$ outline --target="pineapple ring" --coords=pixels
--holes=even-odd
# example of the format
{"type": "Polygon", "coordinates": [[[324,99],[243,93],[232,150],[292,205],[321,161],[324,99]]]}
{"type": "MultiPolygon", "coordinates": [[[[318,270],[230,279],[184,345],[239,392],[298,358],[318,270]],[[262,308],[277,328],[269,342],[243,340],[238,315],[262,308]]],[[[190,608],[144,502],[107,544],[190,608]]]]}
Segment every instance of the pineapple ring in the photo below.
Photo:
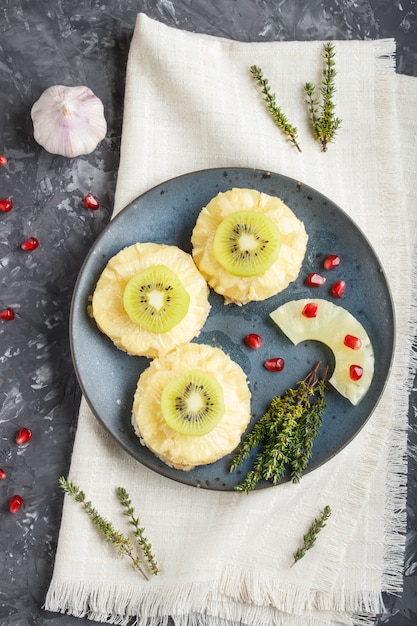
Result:
{"type": "Polygon", "coordinates": [[[332,350],[335,358],[335,368],[329,381],[336,390],[354,405],[358,404],[366,394],[372,382],[374,371],[374,357],[373,348],[369,337],[361,323],[349,312],[344,308],[324,299],[302,299],[290,301],[280,306],[270,314],[271,319],[275,322],[294,344],[309,340],[314,340],[322,342],[332,350]],[[344,341],[347,334],[359,339],[361,345],[359,349],[353,349],[345,345],[344,341]],[[349,373],[351,364],[363,368],[363,376],[358,380],[352,380],[349,373]],[[306,304],[317,304],[317,313],[315,317],[305,317],[302,312],[306,304]]]}
{"type": "Polygon", "coordinates": [[[118,348],[132,355],[155,357],[170,350],[180,343],[188,342],[198,335],[207,318],[210,308],[208,297],[209,290],[205,280],[197,269],[191,256],[176,246],[151,243],[137,243],[123,249],[109,260],[98,281],[92,298],[91,313],[101,331],[107,335],[118,348]],[[166,333],[157,333],[147,330],[132,322],[123,305],[123,295],[126,284],[134,275],[151,266],[163,264],[177,274],[190,297],[190,304],[187,313],[179,323],[166,333]]]}
{"type": "Polygon", "coordinates": [[[197,343],[184,344],[152,361],[148,368],[141,375],[138,381],[133,403],[132,422],[134,429],[142,444],[146,446],[168,466],[187,472],[197,466],[212,463],[225,456],[238,446],[240,439],[250,420],[250,400],[251,396],[246,376],[241,367],[219,348],[197,343]],[[164,419],[161,407],[161,394],[167,382],[192,369],[199,369],[211,374],[223,388],[225,409],[222,419],[210,432],[203,436],[183,435],[170,428],[164,419]]]}
{"type": "Polygon", "coordinates": [[[191,242],[193,247],[192,254],[198,268],[214,291],[224,296],[225,304],[233,302],[239,305],[252,301],[264,300],[284,290],[298,275],[305,255],[308,238],[303,224],[287,206],[278,198],[253,189],[233,188],[216,196],[201,210],[192,233],[191,242]],[[281,245],[278,257],[268,270],[256,276],[240,277],[229,273],[217,260],[213,252],[213,242],[216,230],[223,218],[230,214],[242,209],[259,211],[267,216],[278,226],[281,236],[281,245]]]}

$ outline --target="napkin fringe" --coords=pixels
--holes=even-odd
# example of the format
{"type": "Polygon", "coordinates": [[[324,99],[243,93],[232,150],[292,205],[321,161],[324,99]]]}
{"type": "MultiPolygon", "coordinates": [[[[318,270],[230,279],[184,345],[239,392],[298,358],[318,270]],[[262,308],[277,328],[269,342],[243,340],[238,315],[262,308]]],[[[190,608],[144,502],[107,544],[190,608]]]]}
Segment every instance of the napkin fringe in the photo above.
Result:
{"type": "MultiPolygon", "coordinates": [[[[81,581],[74,583],[53,580],[47,593],[43,608],[48,611],[82,617],[101,622],[123,626],[132,626],[132,619],[135,626],[168,626],[170,613],[186,617],[190,615],[203,613],[207,605],[207,595],[209,591],[207,583],[190,583],[169,588],[164,586],[162,593],[160,586],[152,582],[146,583],[141,590],[135,585],[111,585],[105,584],[97,585],[88,581],[81,581]]],[[[188,626],[192,626],[194,622],[183,622],[188,626]]]]}
{"type": "MultiPolygon", "coordinates": [[[[411,279],[408,285],[404,285],[404,298],[410,301],[410,315],[408,332],[401,339],[408,348],[409,361],[408,368],[409,376],[402,386],[402,397],[405,398],[404,406],[397,406],[397,418],[393,420],[392,437],[392,442],[388,449],[388,456],[387,460],[389,468],[387,486],[387,509],[391,514],[391,526],[388,531],[389,536],[385,546],[385,555],[386,567],[383,578],[383,590],[394,595],[400,595],[403,590],[404,556],[405,548],[405,534],[407,513],[406,508],[408,458],[416,454],[416,450],[409,445],[403,431],[409,432],[410,426],[407,420],[409,395],[412,391],[417,370],[417,352],[416,348],[417,328],[417,284],[411,279]]],[[[417,268],[417,255],[416,242],[411,240],[409,249],[413,251],[411,276],[416,276],[417,268]]]]}
{"type": "MultiPolygon", "coordinates": [[[[50,587],[43,608],[48,611],[120,626],[168,626],[173,622],[175,626],[263,626],[267,623],[272,626],[371,626],[372,620],[366,621],[366,616],[361,616],[359,621],[352,621],[352,617],[341,610],[336,617],[334,610],[312,613],[308,611],[302,611],[298,614],[279,610],[270,605],[264,606],[252,603],[231,602],[223,596],[207,599],[207,584],[192,584],[165,590],[162,596],[159,586],[140,595],[136,587],[125,587],[104,585],[92,587],[89,583],[81,582],[74,584],[53,582],[50,587]]],[[[352,604],[356,601],[352,596],[352,604]]]]}
{"type": "MultiPolygon", "coordinates": [[[[222,594],[236,602],[250,606],[270,607],[274,611],[295,615],[305,615],[312,610],[321,613],[329,613],[334,611],[340,613],[350,613],[373,616],[384,611],[384,606],[381,592],[376,591],[341,589],[339,587],[334,590],[330,588],[328,592],[310,591],[294,584],[282,585],[278,588],[274,577],[267,578],[263,575],[261,583],[258,573],[249,571],[244,574],[237,568],[227,568],[219,584],[222,594]],[[240,583],[237,593],[236,580],[240,583]]],[[[338,572],[336,566],[332,569],[335,580],[338,572]]],[[[318,583],[322,585],[322,578],[318,583]]]]}
{"type": "MultiPolygon", "coordinates": [[[[409,396],[412,386],[412,376],[407,381],[396,375],[396,371],[403,372],[415,371],[417,356],[413,354],[411,337],[415,336],[417,317],[417,307],[413,305],[417,291],[412,282],[413,271],[408,277],[408,281],[399,283],[396,267],[387,262],[386,267],[391,267],[391,275],[388,275],[388,282],[395,286],[397,307],[395,313],[397,318],[406,316],[409,324],[398,324],[396,331],[396,343],[390,382],[399,386],[396,404],[391,409],[391,415],[386,415],[388,420],[386,454],[384,470],[386,474],[385,488],[386,504],[384,511],[385,538],[384,545],[384,567],[381,578],[381,592],[397,595],[403,591],[403,568],[405,545],[407,482],[407,443],[409,396]]],[[[386,109],[384,115],[378,115],[377,122],[378,127],[390,116],[392,122],[390,135],[383,127],[377,134],[378,141],[376,148],[380,162],[385,166],[379,168],[378,184],[387,209],[380,211],[380,218],[386,223],[386,217],[403,220],[407,212],[394,210],[403,199],[398,197],[398,186],[391,184],[397,174],[398,165],[401,161],[400,127],[395,104],[391,97],[395,74],[386,70],[395,68],[395,41],[390,55],[386,48],[386,40],[377,40],[375,44],[379,61],[376,73],[381,98],[378,110],[386,109]],[[390,94],[386,99],[383,94],[390,94]]],[[[381,249],[384,255],[389,248],[390,230],[384,222],[379,228],[381,239],[381,249]]],[[[404,244],[398,251],[399,258],[398,265],[409,263],[408,254],[414,249],[410,244],[407,248],[404,244]]],[[[416,266],[416,255],[414,255],[414,266],[416,266]]],[[[385,611],[383,605],[379,612],[385,611]]]]}
{"type": "Polygon", "coordinates": [[[316,614],[306,613],[298,615],[278,611],[270,607],[261,607],[254,605],[233,604],[220,601],[211,605],[206,613],[190,615],[173,616],[174,626],[265,626],[266,623],[270,626],[356,626],[349,615],[330,613],[316,614]]]}

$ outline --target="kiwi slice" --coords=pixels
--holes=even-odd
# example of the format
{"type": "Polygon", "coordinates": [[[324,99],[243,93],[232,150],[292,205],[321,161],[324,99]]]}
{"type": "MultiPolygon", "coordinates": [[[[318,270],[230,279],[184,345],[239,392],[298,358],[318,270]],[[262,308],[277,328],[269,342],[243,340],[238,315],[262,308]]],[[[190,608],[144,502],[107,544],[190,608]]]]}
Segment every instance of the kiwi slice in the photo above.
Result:
{"type": "Polygon", "coordinates": [[[216,230],[213,242],[213,253],[218,262],[231,274],[243,277],[247,277],[259,275],[268,269],[278,257],[281,242],[280,231],[274,222],[267,216],[259,212],[251,210],[240,210],[226,216],[220,223],[216,230]]]}
{"type": "Polygon", "coordinates": [[[123,305],[131,321],[149,331],[156,333],[164,333],[170,330],[182,320],[188,311],[190,300],[190,296],[176,274],[169,267],[162,265],[155,265],[147,268],[132,277],[125,286],[123,297],[123,305]]]}
{"type": "Polygon", "coordinates": [[[220,421],[224,413],[224,402],[223,389],[217,380],[210,374],[201,370],[190,370],[168,382],[163,389],[161,396],[161,407],[164,419],[168,425],[177,432],[184,435],[203,436],[210,432],[220,421]]]}

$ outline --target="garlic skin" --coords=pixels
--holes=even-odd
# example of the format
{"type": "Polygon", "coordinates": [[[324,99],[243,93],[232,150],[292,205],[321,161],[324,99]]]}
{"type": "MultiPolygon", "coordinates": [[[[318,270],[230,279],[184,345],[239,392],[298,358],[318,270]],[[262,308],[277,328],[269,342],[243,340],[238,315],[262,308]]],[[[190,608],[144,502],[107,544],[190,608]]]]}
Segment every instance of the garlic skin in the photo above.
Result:
{"type": "Polygon", "coordinates": [[[34,130],[34,139],[49,153],[56,154],[71,158],[91,153],[104,138],[107,131],[107,125],[104,115],[104,109],[102,101],[86,86],[77,86],[69,87],[61,85],[55,85],[46,89],[32,107],[31,114],[34,130]]]}

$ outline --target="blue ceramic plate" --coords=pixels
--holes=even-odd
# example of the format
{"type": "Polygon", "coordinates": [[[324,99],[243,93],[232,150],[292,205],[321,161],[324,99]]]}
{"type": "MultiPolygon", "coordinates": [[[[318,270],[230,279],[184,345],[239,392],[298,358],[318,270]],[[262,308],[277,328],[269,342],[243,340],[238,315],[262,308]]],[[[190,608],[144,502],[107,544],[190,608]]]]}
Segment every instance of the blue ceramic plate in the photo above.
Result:
{"type": "MultiPolygon", "coordinates": [[[[221,297],[211,292],[211,313],[197,341],[220,347],[239,363],[248,376],[252,393],[252,424],[264,413],[273,396],[284,392],[307,374],[318,360],[329,363],[332,372],[334,362],[332,352],[319,342],[306,342],[294,347],[269,318],[269,313],[284,302],[304,297],[320,297],[332,300],[327,287],[342,277],[347,283],[345,298],[337,301],[358,318],[370,336],[375,351],[375,375],[369,392],[356,407],[332,389],[327,394],[327,403],[320,432],[314,443],[312,455],[307,471],[313,470],[330,459],[348,444],[369,418],[383,391],[391,366],[394,338],[394,317],[391,296],[381,265],[368,241],[347,215],[331,201],[313,189],[295,180],[273,173],[251,169],[229,168],[194,172],[163,183],[140,196],[111,221],[98,238],[85,260],[74,291],[71,311],[70,334],[73,359],[79,383],[94,414],[125,450],[141,463],[162,475],[188,485],[218,490],[232,490],[242,479],[251,464],[252,458],[238,471],[229,473],[230,457],[188,472],[170,469],[139,443],[131,425],[131,407],[138,377],[150,362],[146,358],[129,356],[116,348],[98,329],[87,313],[88,300],[102,271],[109,259],[123,248],[136,242],[155,242],[176,245],[191,253],[190,237],[198,214],[213,196],[234,187],[253,188],[281,198],[304,223],[309,236],[308,247],[300,275],[285,291],[263,302],[225,306],[221,297]],[[313,291],[304,285],[305,276],[312,271],[322,272],[322,260],[328,253],[337,253],[343,259],[339,267],[326,273],[327,284],[313,291]],[[252,352],[243,343],[244,335],[254,331],[263,337],[263,347],[252,352]],[[285,369],[280,373],[267,371],[263,364],[268,357],[285,358],[285,369]]],[[[270,486],[268,482],[261,482],[259,488],[270,486]]]]}

